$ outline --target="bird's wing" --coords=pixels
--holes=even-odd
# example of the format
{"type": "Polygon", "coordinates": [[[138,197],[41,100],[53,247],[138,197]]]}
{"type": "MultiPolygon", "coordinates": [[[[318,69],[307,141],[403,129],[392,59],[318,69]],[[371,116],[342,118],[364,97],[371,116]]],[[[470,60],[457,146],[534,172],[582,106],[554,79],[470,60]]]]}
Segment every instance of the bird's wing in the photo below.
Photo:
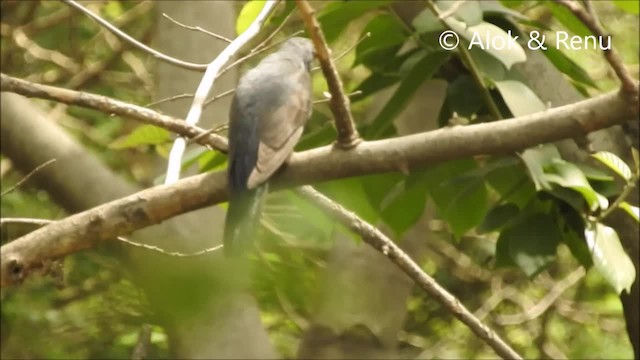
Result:
{"type": "Polygon", "coordinates": [[[252,189],[267,180],[289,157],[302,134],[304,125],[310,116],[311,112],[311,100],[310,77],[306,71],[296,71],[292,76],[291,80],[292,88],[282,105],[268,114],[263,114],[260,120],[260,139],[257,162],[247,182],[247,188],[252,189]]]}

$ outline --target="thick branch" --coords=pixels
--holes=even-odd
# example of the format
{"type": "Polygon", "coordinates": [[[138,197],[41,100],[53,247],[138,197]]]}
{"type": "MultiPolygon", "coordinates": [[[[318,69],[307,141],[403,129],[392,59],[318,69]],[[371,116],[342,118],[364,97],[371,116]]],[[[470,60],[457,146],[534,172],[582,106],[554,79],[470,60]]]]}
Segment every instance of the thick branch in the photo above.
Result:
{"type": "Polygon", "coordinates": [[[521,359],[522,357],[516,352],[493,331],[472,314],[459,300],[442,287],[431,277],[426,273],[401,249],[378,229],[360,218],[356,215],[309,186],[298,189],[298,194],[307,199],[333,218],[337,219],[340,223],[361,236],[363,240],[390,259],[394,263],[420,287],[447,309],[457,318],[471,329],[477,336],[494,349],[497,354],[505,359],[521,359]]]}
{"type": "MultiPolygon", "coordinates": [[[[616,91],[598,97],[523,117],[483,124],[446,128],[424,133],[377,141],[364,142],[355,148],[347,151],[328,146],[294,154],[288,165],[273,181],[274,187],[280,188],[341,178],[392,171],[406,171],[421,166],[482,154],[502,154],[522,150],[535,145],[572,137],[622,123],[638,115],[637,106],[632,113],[626,101],[616,91]]],[[[44,259],[60,257],[91,246],[96,242],[111,239],[189,211],[225,201],[227,197],[225,172],[215,172],[189,177],[171,185],[157,186],[72,216],[44,227],[2,246],[0,258],[0,287],[8,286],[23,278],[30,269],[39,267],[44,259]]]]}
{"type": "Polygon", "coordinates": [[[314,15],[315,12],[309,3],[305,0],[296,0],[296,4],[316,49],[316,55],[319,61],[331,95],[330,104],[330,108],[333,114],[336,128],[338,134],[337,145],[345,149],[351,148],[357,145],[361,140],[355,125],[350,109],[350,103],[349,99],[344,92],[342,83],[334,63],[330,55],[330,51],[324,37],[323,33],[317,20],[314,15]]]}

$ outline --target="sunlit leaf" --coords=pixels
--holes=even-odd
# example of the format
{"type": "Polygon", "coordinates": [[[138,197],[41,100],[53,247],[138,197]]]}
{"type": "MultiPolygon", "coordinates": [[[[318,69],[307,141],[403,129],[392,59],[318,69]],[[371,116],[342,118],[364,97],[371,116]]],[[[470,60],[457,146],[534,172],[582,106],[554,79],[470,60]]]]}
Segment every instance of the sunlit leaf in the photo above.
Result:
{"type": "Polygon", "coordinates": [[[131,148],[143,145],[156,145],[165,143],[171,140],[170,132],[162,128],[151,125],[142,125],[134,129],[130,134],[129,134],[116,140],[110,144],[110,148],[117,149],[131,148]]]}
{"type": "Polygon", "coordinates": [[[636,222],[640,222],[640,208],[632,205],[627,202],[623,202],[621,203],[620,203],[619,207],[629,214],[636,222]]]}
{"type": "Polygon", "coordinates": [[[236,32],[238,35],[241,34],[248,29],[252,22],[257,18],[259,14],[266,4],[266,0],[250,0],[243,6],[237,18],[236,23],[236,32]]]}
{"type": "Polygon", "coordinates": [[[595,223],[588,226],[585,230],[585,238],[591,251],[595,267],[615,290],[618,294],[625,290],[629,293],[636,276],[636,270],[631,260],[621,245],[618,235],[614,229],[599,223],[595,223]]]}
{"type": "Polygon", "coordinates": [[[604,151],[600,151],[591,155],[593,157],[608,167],[619,175],[626,180],[630,180],[632,177],[632,173],[629,167],[624,161],[614,154],[609,152],[604,151]]]}
{"type": "Polygon", "coordinates": [[[496,81],[495,84],[512,114],[517,117],[526,115],[546,110],[545,105],[529,87],[523,83],[515,80],[502,80],[500,81],[496,81]]]}

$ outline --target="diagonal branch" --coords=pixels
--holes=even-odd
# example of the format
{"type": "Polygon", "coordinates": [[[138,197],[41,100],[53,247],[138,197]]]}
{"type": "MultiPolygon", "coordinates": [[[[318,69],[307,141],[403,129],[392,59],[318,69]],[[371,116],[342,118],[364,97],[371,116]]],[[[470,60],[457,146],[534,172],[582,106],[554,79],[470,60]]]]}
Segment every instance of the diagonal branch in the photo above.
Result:
{"type": "Polygon", "coordinates": [[[368,244],[383,254],[395,264],[421,288],[448,310],[459,320],[471,329],[477,336],[494,349],[496,353],[505,359],[521,359],[522,357],[516,352],[492,330],[471,313],[458,299],[441,286],[430,276],[426,273],[401,249],[378,229],[360,218],[355,214],[347,210],[321,193],[307,185],[296,190],[298,194],[312,203],[328,215],[336,219],[343,225],[359,235],[368,244]]]}
{"type": "MultiPolygon", "coordinates": [[[[607,49],[603,49],[604,56],[614,71],[621,82],[623,91],[637,101],[638,95],[637,81],[634,80],[628,72],[620,56],[613,46],[611,46],[607,49]]],[[[611,42],[611,36],[605,32],[596,19],[585,9],[576,2],[571,0],[554,0],[559,4],[567,8],[588,27],[595,36],[602,39],[603,38],[609,37],[609,42],[611,42]]]]}
{"type": "Polygon", "coordinates": [[[333,114],[336,128],[338,133],[337,144],[341,148],[346,149],[353,148],[361,142],[360,136],[356,128],[350,108],[350,102],[343,89],[343,85],[336,68],[331,58],[329,49],[318,21],[314,15],[315,12],[309,3],[305,0],[296,0],[296,4],[316,49],[316,56],[319,61],[331,95],[330,103],[330,107],[333,114]]]}

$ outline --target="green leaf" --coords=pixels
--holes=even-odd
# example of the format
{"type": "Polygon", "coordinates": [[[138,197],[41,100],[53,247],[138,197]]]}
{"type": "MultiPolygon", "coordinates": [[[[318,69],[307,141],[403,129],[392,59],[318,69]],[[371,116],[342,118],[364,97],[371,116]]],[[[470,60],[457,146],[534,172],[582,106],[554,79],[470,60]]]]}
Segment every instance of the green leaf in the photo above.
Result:
{"type": "Polygon", "coordinates": [[[347,178],[349,179],[334,180],[320,185],[319,187],[327,196],[341,204],[347,209],[355,213],[366,221],[375,224],[379,218],[378,212],[371,204],[360,179],[356,178],[347,178]]]}
{"type": "Polygon", "coordinates": [[[587,203],[591,211],[608,208],[609,204],[608,199],[599,194],[595,191],[579,168],[573,164],[559,159],[548,165],[545,170],[545,177],[548,182],[557,184],[563,187],[576,191],[581,194],[584,199],[587,203]]]}
{"type": "Polygon", "coordinates": [[[498,231],[508,224],[510,220],[514,219],[519,214],[520,210],[518,206],[512,203],[508,203],[499,205],[491,209],[487,214],[482,224],[479,226],[478,231],[481,233],[485,233],[493,231],[498,231]]]}
{"type": "Polygon", "coordinates": [[[533,183],[529,178],[521,162],[517,161],[515,157],[508,157],[506,158],[492,159],[487,166],[491,166],[495,162],[504,162],[506,166],[501,166],[493,168],[485,175],[485,179],[489,185],[499,193],[502,201],[506,201],[516,205],[522,210],[526,206],[536,194],[536,190],[533,183]]]}
{"type": "Polygon", "coordinates": [[[412,21],[412,25],[415,30],[420,34],[435,32],[441,31],[445,29],[445,28],[441,21],[433,13],[429,8],[426,8],[418,14],[412,21]]]}
{"type": "Polygon", "coordinates": [[[609,152],[601,151],[591,155],[593,157],[608,167],[619,175],[624,179],[628,181],[632,178],[633,174],[630,168],[624,161],[614,154],[609,152]]]}
{"type": "Polygon", "coordinates": [[[561,159],[561,155],[555,145],[549,144],[545,144],[537,147],[525,150],[521,156],[537,189],[535,190],[551,190],[552,188],[551,184],[547,181],[544,171],[544,169],[547,165],[552,163],[556,159],[561,159]]]}
{"type": "Polygon", "coordinates": [[[636,222],[640,222],[640,208],[636,206],[634,206],[625,201],[624,201],[620,203],[619,207],[628,213],[636,222]]]}
{"type": "Polygon", "coordinates": [[[632,14],[636,15],[640,14],[640,2],[639,2],[635,0],[613,0],[614,5],[626,12],[632,14]]]}
{"type": "Polygon", "coordinates": [[[323,8],[318,17],[327,42],[331,43],[336,40],[349,23],[363,15],[369,11],[391,3],[391,0],[376,0],[374,1],[335,1],[330,3],[323,8]]]}
{"type": "Polygon", "coordinates": [[[437,5],[441,13],[445,13],[449,11],[452,7],[456,6],[457,7],[452,15],[452,17],[464,23],[468,26],[473,26],[478,24],[483,21],[483,16],[482,9],[478,1],[471,0],[463,2],[464,3],[460,4],[455,1],[448,1],[437,1],[437,5]]]}
{"type": "Polygon", "coordinates": [[[467,159],[447,162],[426,170],[422,178],[427,184],[427,189],[437,208],[440,216],[449,223],[455,236],[460,236],[481,222],[488,210],[487,191],[484,182],[484,177],[480,175],[476,176],[467,176],[467,174],[479,168],[474,160],[467,159]]]}
{"type": "Polygon", "coordinates": [[[381,205],[381,216],[384,222],[392,228],[398,238],[415,223],[422,215],[424,211],[427,199],[427,184],[423,181],[419,180],[416,176],[408,176],[405,180],[398,183],[396,188],[390,195],[386,197],[381,205]]]}
{"type": "Polygon", "coordinates": [[[585,238],[592,253],[592,257],[596,268],[613,288],[618,294],[625,290],[629,293],[636,276],[636,270],[631,260],[621,245],[620,240],[615,230],[609,227],[599,223],[591,223],[585,230],[585,238]]]}
{"type": "Polygon", "coordinates": [[[598,87],[587,72],[583,68],[568,57],[561,51],[551,46],[547,46],[547,50],[543,51],[544,55],[549,59],[558,70],[569,76],[572,80],[582,84],[584,84],[597,89],[598,87]]]}
{"type": "Polygon", "coordinates": [[[236,25],[236,33],[239,35],[246,31],[251,24],[257,17],[266,4],[266,0],[250,0],[243,6],[237,18],[236,25]]]}
{"type": "Polygon", "coordinates": [[[528,86],[521,82],[514,80],[501,80],[494,83],[502,96],[507,106],[513,115],[517,117],[535,113],[546,110],[546,106],[528,86]]]}
{"type": "Polygon", "coordinates": [[[365,27],[362,32],[364,34],[370,33],[370,37],[362,41],[356,48],[356,59],[353,65],[363,64],[372,69],[384,67],[375,65],[381,62],[386,63],[389,57],[393,57],[407,37],[405,29],[397,18],[387,13],[384,13],[373,18],[365,27]]]}
{"type": "Polygon", "coordinates": [[[541,271],[555,259],[557,245],[562,238],[562,236],[553,217],[547,214],[536,214],[527,218],[513,226],[503,230],[499,237],[496,249],[497,265],[509,265],[511,262],[517,264],[528,276],[533,277],[541,271]]]}
{"type": "Polygon", "coordinates": [[[393,119],[403,110],[414,94],[423,82],[431,77],[444,62],[449,58],[450,54],[445,52],[435,52],[427,54],[411,69],[398,88],[381,111],[373,121],[371,125],[367,130],[366,137],[370,139],[378,138],[393,126],[393,119]]]}
{"type": "Polygon", "coordinates": [[[481,40],[484,50],[504,64],[508,70],[514,64],[526,61],[526,54],[520,44],[515,41],[510,41],[511,37],[509,34],[497,26],[487,22],[482,22],[476,25],[467,27],[466,24],[453,18],[448,18],[444,20],[451,29],[468,41],[472,46],[479,47],[478,41],[481,40]],[[486,46],[487,41],[489,44],[498,39],[509,44],[504,46],[486,46]]]}
{"type": "Polygon", "coordinates": [[[591,31],[584,25],[582,21],[577,18],[570,10],[563,6],[551,1],[545,2],[544,3],[550,10],[553,15],[553,17],[557,20],[573,33],[582,37],[592,35],[591,31]]]}
{"type": "Polygon", "coordinates": [[[130,134],[129,134],[117,139],[108,146],[113,149],[120,149],[131,148],[143,145],[156,145],[165,143],[171,140],[170,132],[164,129],[151,125],[142,125],[134,129],[130,134]]]}
{"type": "Polygon", "coordinates": [[[485,105],[485,104],[479,90],[471,76],[467,74],[463,74],[450,83],[446,90],[447,92],[446,100],[451,110],[456,112],[460,116],[470,118],[473,114],[477,114],[485,105]]]}

